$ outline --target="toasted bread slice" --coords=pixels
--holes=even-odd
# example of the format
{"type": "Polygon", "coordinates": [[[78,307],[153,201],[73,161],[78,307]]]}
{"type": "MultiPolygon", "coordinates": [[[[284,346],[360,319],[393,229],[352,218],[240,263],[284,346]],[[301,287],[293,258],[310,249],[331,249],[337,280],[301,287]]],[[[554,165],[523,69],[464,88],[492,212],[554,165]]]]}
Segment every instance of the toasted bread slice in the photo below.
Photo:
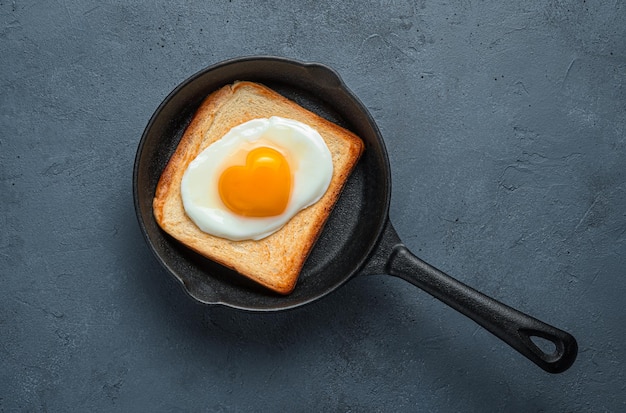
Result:
{"type": "Polygon", "coordinates": [[[294,289],[300,272],[332,209],[347,179],[365,147],[361,139],[351,132],[311,112],[261,84],[243,81],[225,86],[209,95],[199,107],[159,180],[153,204],[154,215],[160,227],[173,237],[192,250],[235,271],[280,294],[288,294],[294,289]],[[334,170],[329,188],[317,203],[301,211],[282,228],[266,238],[256,241],[231,241],[202,232],[186,215],[181,196],[181,179],[190,162],[204,149],[227,133],[233,127],[256,118],[268,118],[272,116],[290,118],[304,123],[316,129],[324,139],[331,153],[334,170]]]}

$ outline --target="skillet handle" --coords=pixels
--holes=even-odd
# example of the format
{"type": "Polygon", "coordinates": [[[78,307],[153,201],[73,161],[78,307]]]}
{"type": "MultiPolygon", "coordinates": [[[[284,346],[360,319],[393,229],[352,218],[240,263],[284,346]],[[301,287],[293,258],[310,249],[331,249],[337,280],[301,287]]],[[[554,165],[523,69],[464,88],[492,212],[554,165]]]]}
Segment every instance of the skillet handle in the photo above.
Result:
{"type": "Polygon", "coordinates": [[[560,373],[568,369],[576,359],[578,348],[575,338],[571,335],[495,300],[451,277],[413,255],[403,244],[399,243],[392,250],[385,269],[388,274],[399,277],[424,290],[436,298],[470,318],[502,340],[547,372],[552,373],[560,373]],[[545,352],[532,339],[539,341],[546,340],[554,344],[554,352],[545,352]]]}

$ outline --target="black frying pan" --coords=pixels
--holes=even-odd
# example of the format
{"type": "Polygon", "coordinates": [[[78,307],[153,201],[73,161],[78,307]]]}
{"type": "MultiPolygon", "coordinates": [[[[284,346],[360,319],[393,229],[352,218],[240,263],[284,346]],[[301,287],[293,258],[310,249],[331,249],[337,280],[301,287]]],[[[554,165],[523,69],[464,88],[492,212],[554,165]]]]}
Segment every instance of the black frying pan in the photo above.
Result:
{"type": "Polygon", "coordinates": [[[511,308],[463,284],[417,258],[403,245],[388,219],[391,190],[390,167],[383,139],[374,121],[364,106],[347,88],[336,73],[326,66],[273,57],[247,57],[220,63],[200,71],[179,85],[160,105],[148,123],[139,145],[134,165],[133,186],[135,207],[142,232],[157,258],[182,284],[191,297],[205,304],[220,304],[240,309],[259,311],[283,310],[300,306],[325,296],[358,274],[388,274],[400,277],[417,286],[469,317],[507,343],[546,371],[553,373],[563,372],[571,366],[577,356],[577,342],[571,335],[511,308]],[[196,108],[209,93],[236,80],[248,80],[263,83],[312,111],[356,133],[366,142],[366,150],[346,186],[318,241],[307,260],[294,292],[287,296],[279,296],[258,287],[232,271],[187,249],[163,232],[156,223],[152,211],[152,201],[159,176],[177,145],[196,108]],[[547,340],[553,343],[555,351],[545,352],[532,340],[547,340]]]}

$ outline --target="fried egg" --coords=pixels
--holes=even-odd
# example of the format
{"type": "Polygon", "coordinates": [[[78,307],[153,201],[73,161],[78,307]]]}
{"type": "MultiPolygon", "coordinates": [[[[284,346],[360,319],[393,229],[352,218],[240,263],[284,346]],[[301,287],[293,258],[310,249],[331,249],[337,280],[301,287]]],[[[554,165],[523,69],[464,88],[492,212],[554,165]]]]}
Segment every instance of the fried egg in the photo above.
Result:
{"type": "Polygon", "coordinates": [[[277,231],[300,211],[317,202],[325,193],[330,183],[333,171],[332,156],[323,138],[315,129],[299,121],[275,116],[268,118],[254,119],[237,126],[199,153],[186,169],[181,182],[181,193],[184,209],[188,217],[205,233],[235,241],[262,239],[277,231]]]}

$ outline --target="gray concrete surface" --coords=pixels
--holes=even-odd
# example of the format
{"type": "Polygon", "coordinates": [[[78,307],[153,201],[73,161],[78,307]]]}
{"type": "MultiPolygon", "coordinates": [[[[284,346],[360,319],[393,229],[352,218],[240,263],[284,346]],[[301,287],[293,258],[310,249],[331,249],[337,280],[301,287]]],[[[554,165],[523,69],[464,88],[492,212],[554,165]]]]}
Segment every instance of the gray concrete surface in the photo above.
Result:
{"type": "Polygon", "coordinates": [[[485,2],[481,1],[259,2],[237,0],[209,2],[163,1],[14,1],[0,1],[0,411],[124,411],[457,412],[626,412],[625,348],[626,180],[626,5],[618,1],[485,2]],[[543,372],[476,325],[405,282],[384,275],[358,278],[322,301],[285,313],[257,314],[195,304],[156,262],[141,236],[133,210],[131,187],[132,162],[143,129],[158,104],[180,81],[204,67],[227,58],[264,53],[324,63],[334,67],[373,114],[386,140],[393,169],[392,221],[406,244],[420,257],[486,293],[575,334],[581,347],[573,368],[558,376],[543,372]]]}

